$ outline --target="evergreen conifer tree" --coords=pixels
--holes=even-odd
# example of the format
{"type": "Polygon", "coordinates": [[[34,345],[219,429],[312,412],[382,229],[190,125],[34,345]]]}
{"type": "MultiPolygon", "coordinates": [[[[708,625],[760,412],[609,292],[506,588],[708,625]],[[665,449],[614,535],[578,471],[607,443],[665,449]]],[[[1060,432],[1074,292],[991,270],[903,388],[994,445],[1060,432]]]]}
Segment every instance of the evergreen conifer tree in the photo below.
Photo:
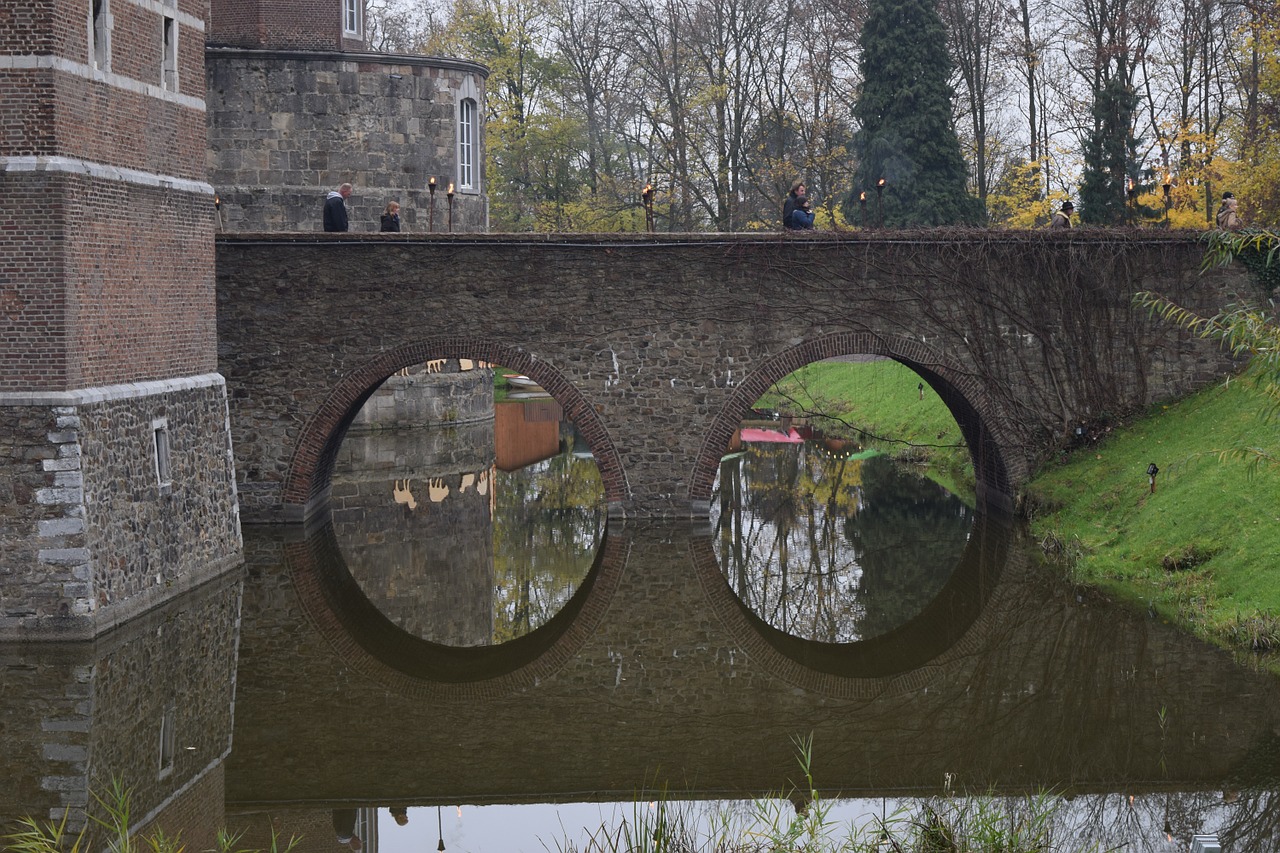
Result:
{"type": "Polygon", "coordinates": [[[1082,222],[1098,225],[1124,225],[1128,217],[1126,189],[1129,179],[1136,180],[1137,143],[1132,133],[1134,111],[1137,105],[1137,96],[1118,73],[1110,73],[1094,93],[1093,114],[1094,126],[1086,141],[1084,152],[1084,164],[1080,194],[1082,222]]]}
{"type": "Polygon", "coordinates": [[[860,126],[855,142],[859,157],[852,194],[843,206],[848,221],[861,224],[858,194],[866,190],[868,224],[878,222],[882,205],[885,226],[977,224],[986,218],[980,201],[967,191],[967,170],[952,121],[951,65],[946,43],[946,31],[933,3],[928,0],[870,0],[866,20],[860,38],[863,85],[853,112],[860,126]],[[875,186],[880,177],[887,182],[882,198],[877,200],[875,186]]]}

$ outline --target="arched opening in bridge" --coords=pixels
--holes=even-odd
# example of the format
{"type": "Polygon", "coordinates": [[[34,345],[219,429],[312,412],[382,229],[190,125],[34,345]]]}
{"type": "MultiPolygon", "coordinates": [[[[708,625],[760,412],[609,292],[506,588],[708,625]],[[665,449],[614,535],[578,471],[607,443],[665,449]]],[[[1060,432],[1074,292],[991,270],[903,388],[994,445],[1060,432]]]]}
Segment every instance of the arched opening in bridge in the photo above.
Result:
{"type": "Polygon", "coordinates": [[[715,550],[725,579],[744,607],[770,629],[793,638],[825,644],[858,643],[901,632],[928,611],[955,586],[957,571],[965,564],[977,511],[974,469],[964,431],[930,377],[884,355],[852,355],[814,361],[780,378],[745,412],[721,458],[709,503],[715,550]]]}
{"type": "Polygon", "coordinates": [[[344,571],[370,605],[406,634],[436,645],[461,648],[497,645],[520,639],[551,623],[585,584],[604,539],[606,506],[602,477],[590,447],[560,401],[543,388],[539,380],[484,359],[456,356],[447,351],[435,357],[412,360],[350,402],[342,427],[330,437],[333,457],[328,490],[329,515],[344,571]]]}

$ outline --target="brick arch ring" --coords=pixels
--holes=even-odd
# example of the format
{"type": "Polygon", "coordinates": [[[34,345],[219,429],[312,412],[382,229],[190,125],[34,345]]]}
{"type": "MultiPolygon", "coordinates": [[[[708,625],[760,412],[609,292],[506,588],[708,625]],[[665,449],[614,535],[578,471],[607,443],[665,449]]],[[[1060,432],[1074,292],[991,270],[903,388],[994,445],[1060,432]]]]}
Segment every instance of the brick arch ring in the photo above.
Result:
{"type": "Polygon", "coordinates": [[[624,503],[629,490],[619,454],[604,424],[588,401],[559,370],[523,349],[491,341],[453,336],[430,337],[382,353],[340,378],[320,406],[306,421],[290,460],[281,491],[281,502],[287,513],[294,508],[303,518],[318,509],[327,493],[337,452],[346,432],[364,402],[388,377],[406,366],[441,358],[456,358],[484,361],[512,368],[532,378],[560,404],[592,452],[600,472],[606,500],[611,507],[624,503]]]}
{"type": "Polygon", "coordinates": [[[958,423],[973,460],[978,501],[985,511],[1010,514],[1014,504],[1014,483],[1026,479],[1025,460],[1006,461],[1002,448],[1009,445],[999,426],[1002,421],[997,406],[974,376],[948,363],[941,353],[911,338],[888,338],[868,333],[835,333],[798,344],[764,361],[743,380],[708,427],[690,483],[690,500],[695,506],[709,501],[721,458],[744,416],[774,383],[810,363],[844,355],[870,355],[891,358],[915,371],[940,397],[958,423]]]}

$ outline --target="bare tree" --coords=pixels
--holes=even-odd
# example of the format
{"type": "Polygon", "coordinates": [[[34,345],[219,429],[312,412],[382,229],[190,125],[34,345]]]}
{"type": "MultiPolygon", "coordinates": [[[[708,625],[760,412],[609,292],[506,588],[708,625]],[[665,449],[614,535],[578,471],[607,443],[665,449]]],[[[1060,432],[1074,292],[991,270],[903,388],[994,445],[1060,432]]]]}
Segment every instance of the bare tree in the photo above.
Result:
{"type": "Polygon", "coordinates": [[[989,169],[988,156],[988,133],[991,115],[997,111],[1004,89],[1003,71],[998,64],[999,44],[1006,36],[1005,29],[1007,17],[1000,0],[940,0],[939,12],[947,26],[949,47],[960,83],[959,92],[964,108],[961,113],[967,120],[973,154],[972,175],[978,197],[985,203],[988,190],[989,169]]]}

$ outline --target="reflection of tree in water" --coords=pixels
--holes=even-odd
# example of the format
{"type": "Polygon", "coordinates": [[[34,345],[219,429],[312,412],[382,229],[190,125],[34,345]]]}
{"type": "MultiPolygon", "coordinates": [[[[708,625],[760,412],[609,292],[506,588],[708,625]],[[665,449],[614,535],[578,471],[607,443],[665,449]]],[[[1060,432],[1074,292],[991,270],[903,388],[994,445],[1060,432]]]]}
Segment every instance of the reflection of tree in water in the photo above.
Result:
{"type": "Polygon", "coordinates": [[[721,564],[735,592],[751,609],[776,628],[800,637],[827,642],[849,642],[881,634],[909,620],[935,597],[957,565],[973,520],[970,509],[933,482],[908,472],[885,457],[857,460],[827,455],[816,445],[751,445],[741,455],[723,462],[712,507],[721,564]]]}
{"type": "Polygon", "coordinates": [[[862,472],[864,508],[844,521],[844,531],[862,569],[859,594],[864,603],[863,637],[877,636],[902,624],[921,611],[943,588],[958,562],[973,523],[972,510],[937,484],[924,477],[914,475],[882,456],[865,461],[862,472]]]}
{"type": "Polygon", "coordinates": [[[602,481],[593,459],[576,458],[568,445],[556,456],[510,473],[500,473],[495,490],[494,523],[494,643],[500,643],[528,633],[552,618],[572,596],[591,567],[602,538],[604,521],[602,481]]]}
{"type": "Polygon", "coordinates": [[[1130,850],[1140,853],[1165,853],[1188,850],[1191,837],[1212,828],[1225,850],[1258,851],[1280,849],[1280,804],[1274,791],[1220,791],[1214,790],[1137,795],[1099,794],[1073,797],[1058,810],[1053,821],[1055,836],[1076,841],[1081,849],[1130,850]]]}

